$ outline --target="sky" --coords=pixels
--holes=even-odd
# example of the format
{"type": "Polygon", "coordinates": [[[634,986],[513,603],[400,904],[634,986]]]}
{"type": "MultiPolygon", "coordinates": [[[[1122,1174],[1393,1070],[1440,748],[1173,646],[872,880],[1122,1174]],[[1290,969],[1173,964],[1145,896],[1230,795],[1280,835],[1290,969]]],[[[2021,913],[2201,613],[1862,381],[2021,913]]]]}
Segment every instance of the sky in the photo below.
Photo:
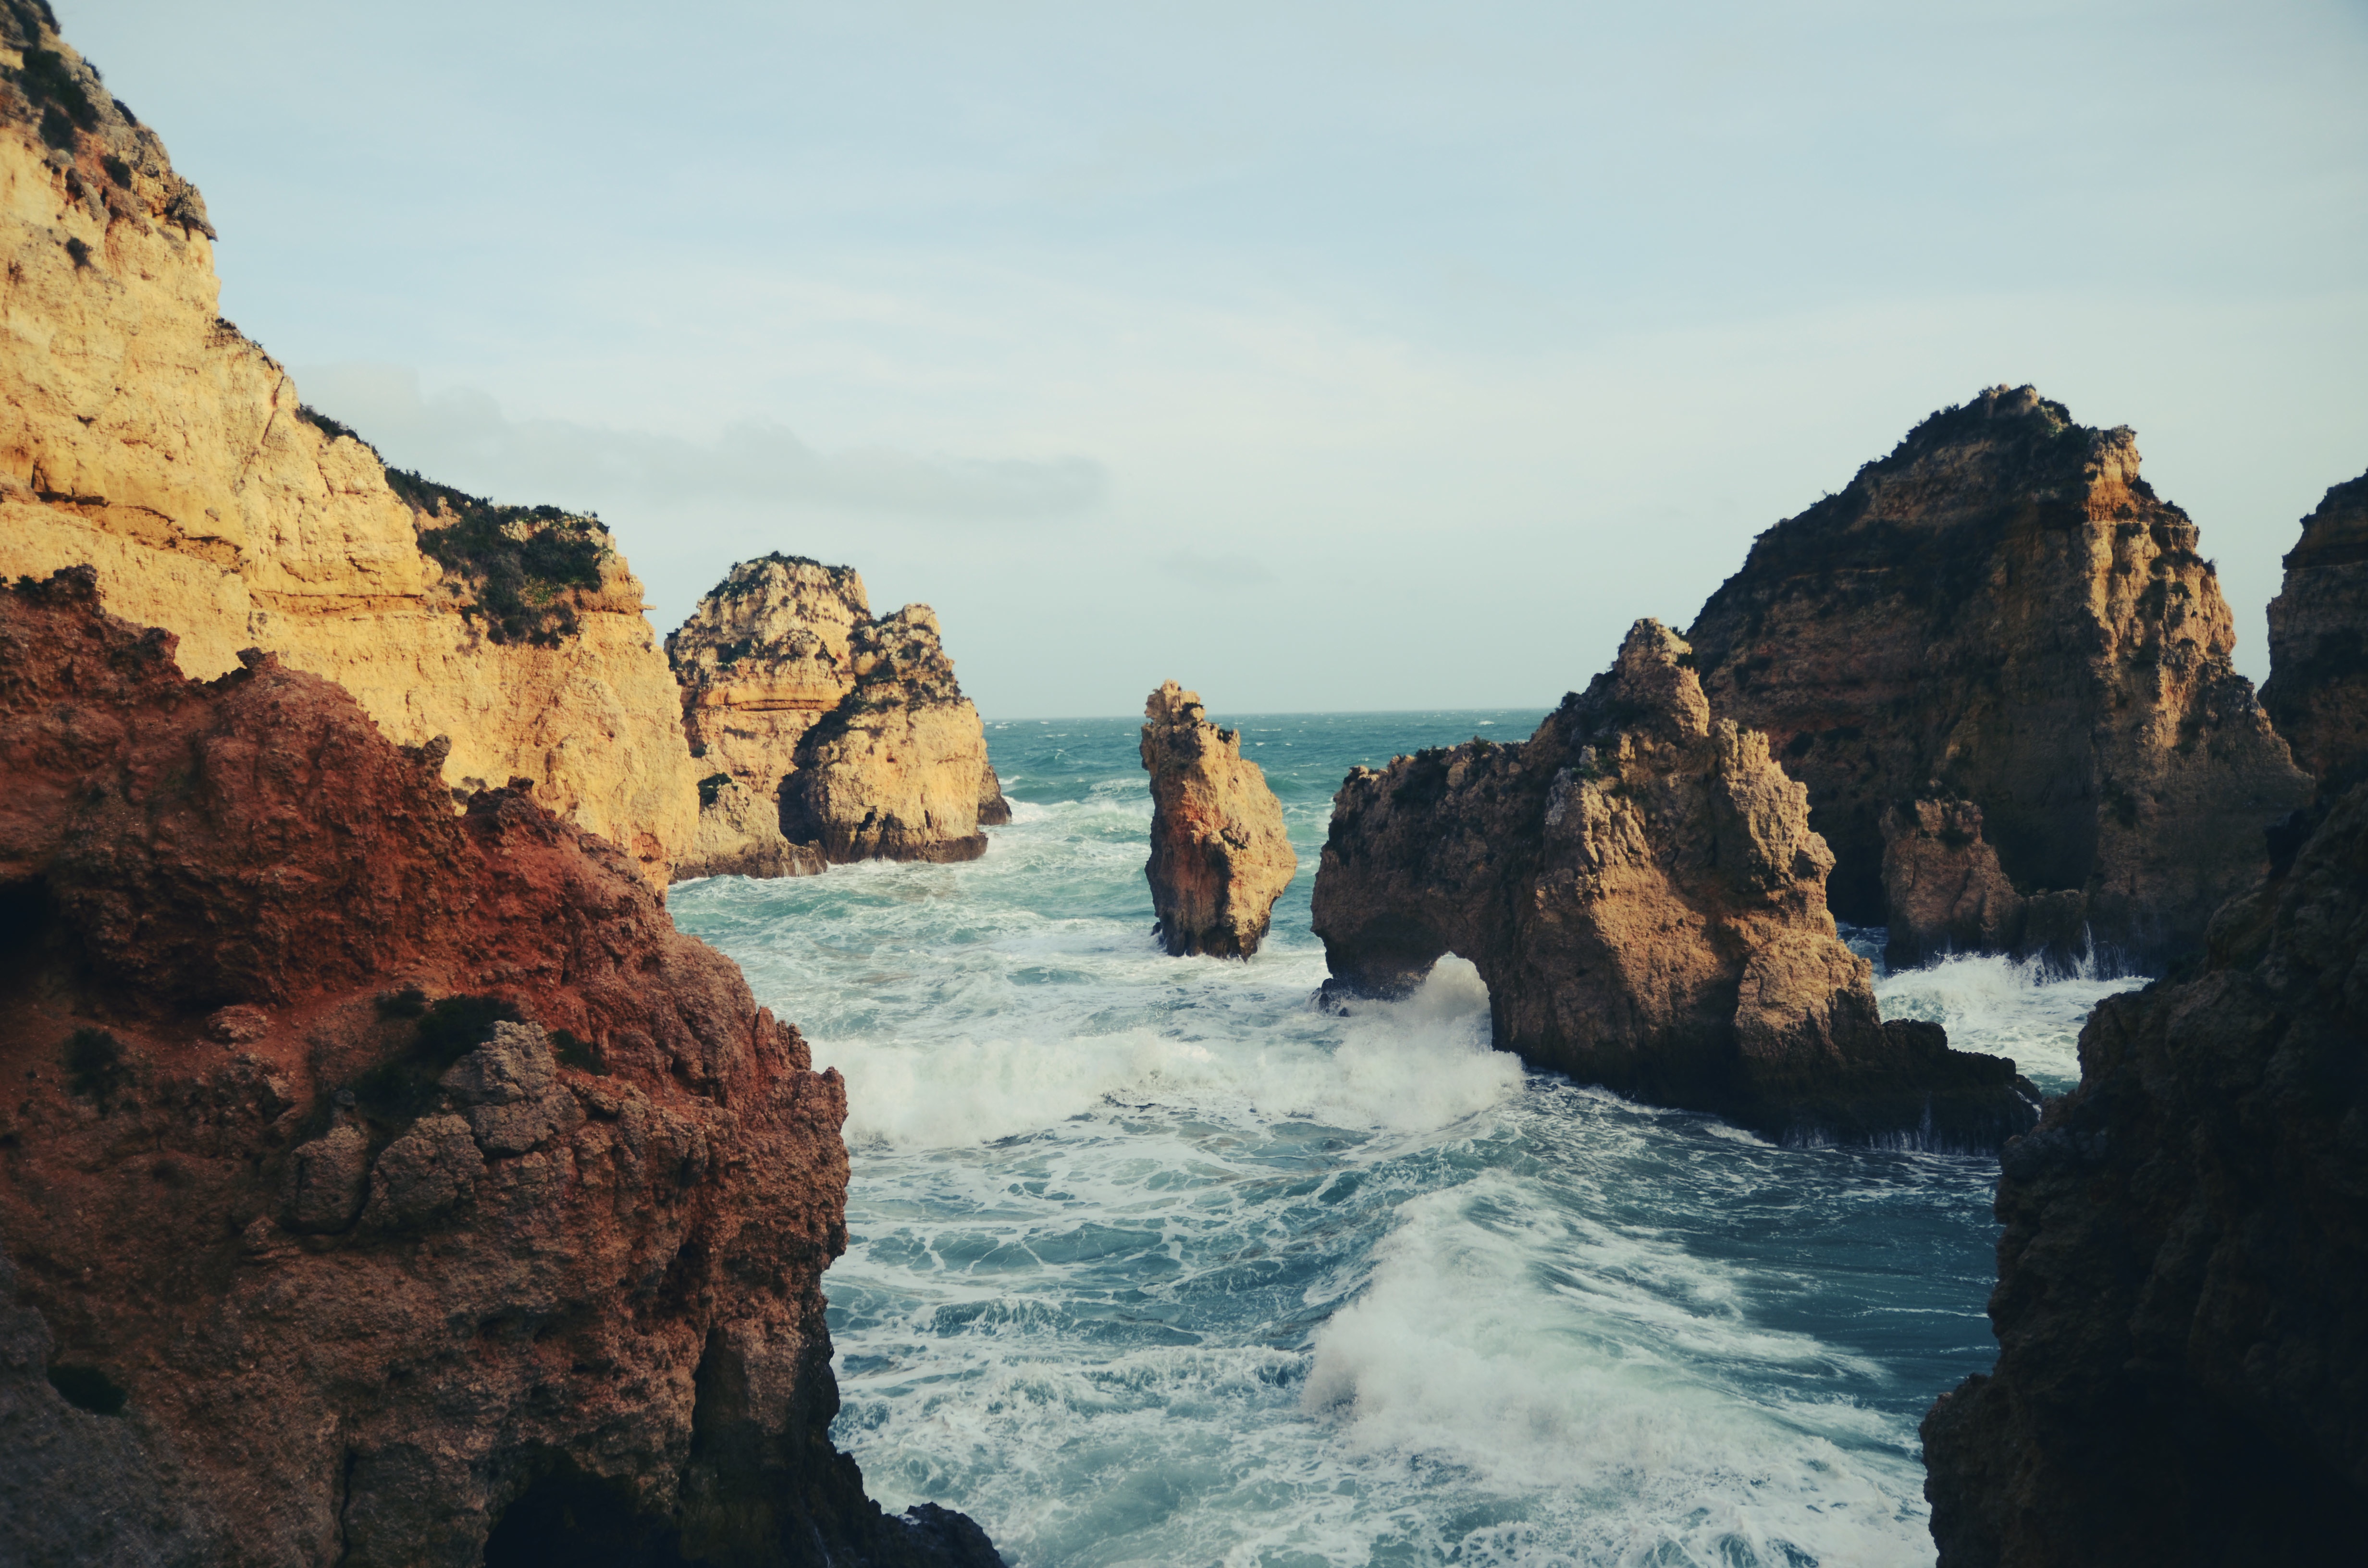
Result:
{"type": "Polygon", "coordinates": [[[307,402],[359,428],[393,463],[495,498],[597,510],[643,581],[662,634],[736,561],[776,550],[857,566],[877,609],[931,603],[965,688],[990,718],[1132,713],[1165,677],[1199,688],[1214,713],[1545,706],[1602,667],[1636,616],[1685,625],[1759,531],[1839,487],[1926,415],[1994,384],[2032,382],[2089,425],[2135,426],[2149,479],[2195,517],[2237,617],[2239,668],[2265,675],[2262,613],[2302,516],[2368,456],[2368,0],[1994,4],[1032,3],[643,3],[52,0],[66,33],[206,194],[227,315],[290,369],[307,402]]]}

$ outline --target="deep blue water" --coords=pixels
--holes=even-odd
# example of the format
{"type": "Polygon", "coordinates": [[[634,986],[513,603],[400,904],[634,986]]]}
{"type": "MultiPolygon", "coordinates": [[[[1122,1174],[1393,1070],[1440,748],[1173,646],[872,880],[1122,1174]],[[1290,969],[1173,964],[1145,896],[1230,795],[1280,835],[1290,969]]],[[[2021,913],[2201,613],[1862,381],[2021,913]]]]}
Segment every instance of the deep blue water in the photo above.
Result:
{"type": "MultiPolygon", "coordinates": [[[[1915,1426],[1934,1396],[1995,1355],[1983,1308],[1993,1273],[1992,1162],[1928,1154],[1774,1148],[1705,1117],[1632,1107],[1488,1049],[1485,990],[1469,966],[1450,959],[1415,997],[1334,1017],[1310,1003],[1325,973],[1307,904],[1332,793],[1349,766],[1477,734],[1520,740],[1537,712],[1252,716],[1244,743],[1278,790],[1302,863],[1265,949],[1250,963],[1168,960],[1154,942],[1143,866],[1150,809],[1131,719],[989,723],[992,755],[1018,812],[983,860],[960,867],[864,865],[789,882],[716,879],[675,891],[676,919],[741,961],[757,991],[850,1082],[850,1251],[826,1276],[845,1408],[834,1432],[891,1508],[930,1498],[979,1517],[1013,1564],[1929,1564],[1915,1426]]],[[[1885,1014],[1941,1018],[1957,1044],[2012,1053],[2044,1088],[2070,1086],[2078,1025],[2112,982],[2042,982],[2001,960],[1966,960],[1880,982],[1885,1014]]]]}

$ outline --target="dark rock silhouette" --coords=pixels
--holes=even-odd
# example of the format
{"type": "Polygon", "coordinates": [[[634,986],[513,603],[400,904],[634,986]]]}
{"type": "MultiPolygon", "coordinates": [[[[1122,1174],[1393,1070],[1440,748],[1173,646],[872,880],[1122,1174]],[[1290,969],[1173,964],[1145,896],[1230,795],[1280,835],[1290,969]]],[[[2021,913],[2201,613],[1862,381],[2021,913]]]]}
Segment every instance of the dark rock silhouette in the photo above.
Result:
{"type": "Polygon", "coordinates": [[[2328,489],[2320,506],[2303,521],[2302,538],[2284,558],[2283,587],[2268,608],[2271,675],[2262,688],[2261,700],[2303,769],[2340,789],[2368,773],[2368,474],[2328,489]]]}

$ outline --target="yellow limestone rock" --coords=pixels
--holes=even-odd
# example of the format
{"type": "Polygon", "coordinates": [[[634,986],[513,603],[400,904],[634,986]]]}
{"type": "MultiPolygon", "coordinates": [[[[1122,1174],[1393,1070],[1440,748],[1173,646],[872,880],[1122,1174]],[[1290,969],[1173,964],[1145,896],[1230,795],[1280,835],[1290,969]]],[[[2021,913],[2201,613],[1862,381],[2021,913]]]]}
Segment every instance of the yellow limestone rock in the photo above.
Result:
{"type": "Polygon", "coordinates": [[[22,49],[0,51],[17,76],[0,88],[0,574],[41,576],[79,562],[95,567],[107,609],[176,632],[184,673],[208,678],[236,667],[239,650],[257,646],[348,688],[392,741],[412,744],[449,736],[445,777],[457,790],[524,777],[545,804],[622,846],[658,882],[692,837],[698,801],[672,679],[641,606],[642,589],[597,522],[546,509],[490,508],[433,485],[398,494],[375,450],[335,423],[309,413],[282,367],[219,315],[211,231],[199,193],[172,170],[162,142],[108,95],[81,59],[46,27],[22,49]],[[535,576],[530,540],[558,534],[574,566],[566,582],[535,576]]]}
{"type": "Polygon", "coordinates": [[[1288,840],[1280,804],[1258,766],[1241,757],[1239,733],[1207,722],[1199,696],[1169,680],[1148,697],[1140,743],[1141,761],[1150,775],[1155,811],[1151,832],[1152,853],[1145,868],[1163,939],[1169,954],[1247,958],[1255,953],[1269,925],[1272,907],[1296,873],[1297,860],[1288,840]]]}
{"type": "Polygon", "coordinates": [[[932,610],[917,604],[874,620],[860,577],[852,570],[777,554],[737,564],[666,643],[682,694],[684,728],[701,778],[698,846],[675,870],[678,878],[716,874],[795,875],[821,869],[824,864],[873,858],[944,861],[973,859],[986,848],[979,825],[1009,821],[974,706],[961,694],[932,610]]]}

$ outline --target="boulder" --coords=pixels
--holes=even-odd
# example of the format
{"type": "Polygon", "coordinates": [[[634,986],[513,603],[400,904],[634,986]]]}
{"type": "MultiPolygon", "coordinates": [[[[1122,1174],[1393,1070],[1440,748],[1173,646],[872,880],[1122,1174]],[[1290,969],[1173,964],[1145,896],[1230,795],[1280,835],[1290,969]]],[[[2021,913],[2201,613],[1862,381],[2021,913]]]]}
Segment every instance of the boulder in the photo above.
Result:
{"type": "Polygon", "coordinates": [[[1937,1025],[1880,1020],[1868,962],[1841,943],[1823,894],[1832,856],[1809,824],[1805,791],[1771,760],[1765,737],[1712,715],[1685,642],[1649,619],[1631,630],[1611,669],[1564,701],[1522,746],[1475,741],[1352,771],[1338,796],[1315,891],[1315,928],[1325,943],[1336,993],[1401,994],[1450,950],[1474,963],[1488,985],[1495,1042],[1536,1063],[1652,1103],[1708,1110],[1786,1142],[1904,1141],[1929,1147],[1992,1148],[2035,1119],[2036,1096],[2005,1059],[1951,1051],[1937,1025]]]}
{"type": "Polygon", "coordinates": [[[677,879],[718,874],[796,875],[865,858],[963,861],[985,852],[981,824],[1009,821],[975,709],[961,693],[933,611],[916,604],[882,619],[871,617],[860,576],[849,569],[778,554],[739,563],[666,643],[681,690],[686,736],[704,777],[696,847],[677,869],[677,879]]]}
{"type": "Polygon", "coordinates": [[[2302,538],[2285,558],[2283,588],[2267,607],[2271,675],[2260,691],[2262,704],[2305,771],[2340,790],[2368,772],[2368,474],[2328,489],[2319,507],[2304,519],[2302,538]]]}
{"type": "Polygon", "coordinates": [[[1836,855],[1829,902],[1844,920],[1892,927],[1892,962],[1918,962],[1941,929],[2011,950],[2071,958],[2090,937],[2115,964],[2148,969],[2197,948],[2214,908],[2259,881],[2268,864],[2264,831],[2310,792],[2244,678],[2232,668],[2233,620],[2193,522],[2141,478],[2133,432],[2088,428],[2030,388],[1998,388],[1930,417],[1842,489],[1759,537],[1744,566],[1711,597],[1689,633],[1713,710],[1765,733],[1787,771],[1808,786],[1812,823],[1836,855]],[[1976,810],[1983,848],[1958,856],[1961,875],[1987,887],[1987,916],[1962,912],[1932,924],[1940,858],[1924,846],[1886,856],[1886,830],[1926,814],[1919,801],[1976,810]],[[2012,917],[2013,899],[2048,899],[2037,921],[2012,917]]]}
{"type": "Polygon", "coordinates": [[[1221,729],[1206,721],[1199,697],[1170,680],[1148,698],[1139,747],[1154,800],[1150,858],[1145,866],[1161,937],[1169,954],[1249,958],[1268,931],[1273,906],[1296,872],[1297,861],[1285,830],[1281,806],[1258,766],[1241,757],[1239,732],[1221,729]]]}

